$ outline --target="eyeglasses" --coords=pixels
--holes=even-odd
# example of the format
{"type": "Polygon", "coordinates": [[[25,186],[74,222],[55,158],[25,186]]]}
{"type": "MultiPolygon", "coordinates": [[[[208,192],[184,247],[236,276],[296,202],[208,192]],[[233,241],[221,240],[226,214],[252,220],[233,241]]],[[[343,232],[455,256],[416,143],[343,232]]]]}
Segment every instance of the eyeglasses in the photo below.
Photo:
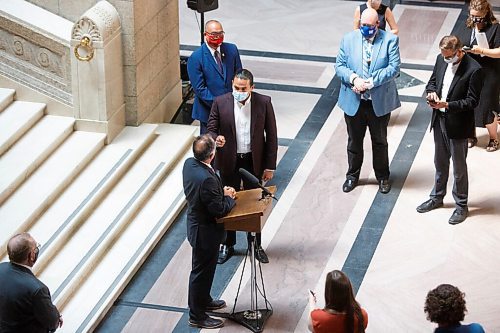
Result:
{"type": "Polygon", "coordinates": [[[362,23],[361,26],[364,27],[368,27],[372,29],[374,29],[378,26],[377,25],[373,25],[365,23],[362,23]]]}
{"type": "Polygon", "coordinates": [[[222,36],[226,33],[223,31],[219,31],[215,32],[206,32],[206,34],[212,37],[217,37],[222,36]]]}
{"type": "Polygon", "coordinates": [[[36,245],[35,250],[36,254],[38,254],[40,252],[41,244],[37,243],[37,247],[36,245]]]}

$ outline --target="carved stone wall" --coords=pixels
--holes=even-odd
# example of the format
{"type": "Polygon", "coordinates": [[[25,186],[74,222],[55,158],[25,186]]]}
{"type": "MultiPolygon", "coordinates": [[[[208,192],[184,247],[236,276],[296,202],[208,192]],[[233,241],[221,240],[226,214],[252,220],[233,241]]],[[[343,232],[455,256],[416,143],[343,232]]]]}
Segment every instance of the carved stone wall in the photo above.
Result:
{"type": "MultiPolygon", "coordinates": [[[[117,10],[120,16],[122,27],[124,90],[126,109],[126,125],[137,125],[145,121],[154,122],[170,121],[181,101],[181,91],[179,61],[179,15],[178,0],[108,0],[117,10]]],[[[84,12],[96,4],[98,0],[27,0],[67,19],[76,22],[84,12]]]]}
{"type": "Polygon", "coordinates": [[[59,101],[67,105],[72,105],[71,72],[69,53],[69,41],[60,41],[47,34],[39,33],[30,29],[23,24],[11,18],[0,16],[0,73],[6,76],[22,83],[34,89],[41,91],[59,101]]]}

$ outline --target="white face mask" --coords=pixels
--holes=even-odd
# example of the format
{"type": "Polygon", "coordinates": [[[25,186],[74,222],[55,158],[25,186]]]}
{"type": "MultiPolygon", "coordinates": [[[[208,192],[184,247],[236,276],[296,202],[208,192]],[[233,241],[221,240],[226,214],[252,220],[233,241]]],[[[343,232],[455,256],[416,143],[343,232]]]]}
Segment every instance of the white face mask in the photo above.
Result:
{"type": "Polygon", "coordinates": [[[444,61],[447,63],[452,63],[452,64],[457,62],[459,60],[458,53],[458,52],[451,58],[447,58],[443,57],[444,61]]]}

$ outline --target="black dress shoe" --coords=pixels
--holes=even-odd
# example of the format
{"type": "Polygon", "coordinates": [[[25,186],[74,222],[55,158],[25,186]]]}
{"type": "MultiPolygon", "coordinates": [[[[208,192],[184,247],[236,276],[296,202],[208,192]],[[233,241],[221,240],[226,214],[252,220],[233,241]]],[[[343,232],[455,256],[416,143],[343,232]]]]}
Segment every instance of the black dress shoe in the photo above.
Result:
{"type": "Polygon", "coordinates": [[[449,220],[449,224],[454,225],[461,223],[467,218],[468,214],[468,208],[459,208],[455,209],[452,215],[449,220]]]}
{"type": "Polygon", "coordinates": [[[206,310],[216,310],[221,309],[226,307],[226,302],[223,300],[213,300],[206,306],[206,310]]]}
{"type": "Polygon", "coordinates": [[[420,205],[416,208],[417,212],[421,213],[425,213],[435,209],[443,206],[443,202],[441,201],[434,201],[433,199],[429,199],[420,205]]]}
{"type": "Polygon", "coordinates": [[[391,186],[388,180],[386,179],[379,181],[379,192],[385,194],[390,192],[391,188],[391,186]]]}
{"type": "Polygon", "coordinates": [[[356,187],[358,183],[358,179],[354,179],[348,178],[344,183],[342,188],[343,192],[347,193],[351,191],[356,187]]]}
{"type": "Polygon", "coordinates": [[[217,263],[220,264],[222,264],[226,262],[229,258],[233,256],[234,252],[234,248],[233,246],[221,245],[219,252],[217,263]]]}
{"type": "Polygon", "coordinates": [[[269,263],[269,260],[267,255],[261,246],[257,246],[255,249],[255,257],[259,262],[264,263],[269,263]]]}
{"type": "Polygon", "coordinates": [[[207,319],[201,320],[194,320],[190,318],[191,319],[188,320],[189,326],[208,329],[213,329],[222,327],[224,323],[223,322],[222,320],[210,317],[205,318],[207,319]]]}

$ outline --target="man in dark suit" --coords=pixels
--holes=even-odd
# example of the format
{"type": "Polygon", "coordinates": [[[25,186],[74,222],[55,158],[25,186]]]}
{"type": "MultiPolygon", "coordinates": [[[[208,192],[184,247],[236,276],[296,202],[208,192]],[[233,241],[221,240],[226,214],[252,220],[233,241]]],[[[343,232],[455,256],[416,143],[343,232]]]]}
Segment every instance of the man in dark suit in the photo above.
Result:
{"type": "Polygon", "coordinates": [[[214,140],[208,135],[203,135],[196,138],[193,143],[194,158],[189,158],[185,161],[183,169],[183,180],[184,192],[188,203],[187,218],[187,237],[192,249],[192,269],[190,274],[188,295],[189,311],[189,326],[204,328],[216,328],[224,326],[222,320],[209,317],[206,313],[207,310],[215,310],[225,307],[226,303],[222,300],[213,300],[210,293],[217,263],[219,245],[222,240],[224,233],[223,224],[217,224],[216,219],[227,215],[235,205],[235,188],[224,187],[212,168],[211,163],[215,156],[216,148],[214,140]]]}
{"type": "MultiPolygon", "coordinates": [[[[239,168],[245,169],[264,182],[270,181],[276,168],[278,142],[275,116],[270,97],[254,92],[253,74],[249,71],[244,69],[237,72],[233,79],[233,92],[217,97],[213,104],[208,123],[208,131],[216,141],[218,149],[215,165],[220,172],[223,184],[233,187],[238,191],[241,187],[241,176],[238,172],[239,168]]],[[[236,242],[236,235],[234,231],[227,231],[225,241],[220,250],[218,263],[223,263],[229,259],[234,252],[234,246],[236,242]]],[[[259,232],[256,238],[257,244],[255,252],[256,258],[263,263],[270,262],[261,246],[261,236],[259,232]]],[[[243,187],[246,191],[255,187],[243,178],[243,187]]]]}
{"type": "Polygon", "coordinates": [[[188,60],[187,65],[188,75],[195,93],[195,96],[192,113],[192,118],[200,121],[200,134],[206,133],[206,128],[209,115],[212,104],[215,97],[232,91],[231,82],[235,72],[242,68],[239,52],[236,45],[224,42],[224,33],[221,23],[215,20],[211,20],[206,23],[204,36],[206,43],[202,44],[201,47],[194,51],[188,60]]]}
{"type": "Polygon", "coordinates": [[[50,293],[46,285],[36,278],[32,272],[31,268],[37,260],[39,251],[39,246],[30,234],[26,233],[22,233],[14,236],[8,241],[7,250],[10,262],[0,263],[0,332],[5,333],[41,333],[52,332],[62,326],[63,322],[62,318],[53,302],[52,304],[50,293]]]}
{"type": "Polygon", "coordinates": [[[463,222],[468,214],[468,176],[466,160],[468,148],[466,139],[474,137],[474,109],[477,105],[479,100],[482,86],[482,75],[480,65],[462,50],[462,44],[456,36],[444,36],[439,44],[441,53],[437,58],[433,72],[426,88],[428,103],[433,109],[431,125],[434,135],[435,149],[434,162],[436,170],[434,187],[430,194],[430,198],[416,208],[419,213],[425,213],[442,206],[447,187],[447,182],[449,175],[450,156],[453,162],[454,184],[452,193],[456,204],[456,208],[449,220],[449,224],[457,224],[463,222]]]}
{"type": "Polygon", "coordinates": [[[343,192],[350,192],[357,186],[364,156],[363,143],[367,127],[369,129],[372,143],[373,161],[373,167],[379,186],[379,193],[388,193],[391,188],[389,181],[389,164],[387,134],[387,129],[390,118],[390,113],[401,106],[396,86],[395,79],[399,74],[400,68],[399,41],[397,36],[379,29],[378,13],[373,9],[369,8],[363,11],[360,21],[360,29],[350,32],[343,37],[336,61],[336,75],[340,77],[342,83],[338,101],[339,107],[343,110],[348,134],[347,154],[348,158],[348,170],[346,174],[346,179],[342,187],[343,192]]]}

